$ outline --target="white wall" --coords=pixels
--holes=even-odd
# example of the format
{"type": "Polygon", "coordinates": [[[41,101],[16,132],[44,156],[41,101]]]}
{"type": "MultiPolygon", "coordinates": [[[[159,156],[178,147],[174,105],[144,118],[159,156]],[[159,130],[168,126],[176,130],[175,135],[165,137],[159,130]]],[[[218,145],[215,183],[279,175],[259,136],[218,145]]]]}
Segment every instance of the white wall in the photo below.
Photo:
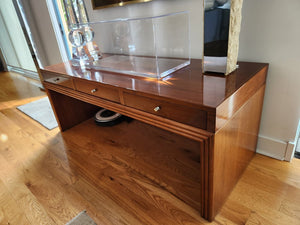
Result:
{"type": "Polygon", "coordinates": [[[300,115],[300,72],[299,68],[300,64],[300,0],[294,0],[284,1],[280,0],[244,0],[242,25],[240,39],[240,43],[239,60],[265,62],[270,63],[263,111],[261,125],[258,151],[264,154],[280,159],[284,159],[287,142],[293,142],[295,138],[298,122],[300,115]]]}
{"type": "MultiPolygon", "coordinates": [[[[239,60],[249,61],[266,62],[270,63],[265,99],[261,124],[260,135],[258,147],[258,151],[264,154],[280,159],[284,159],[288,142],[294,141],[298,122],[300,115],[300,74],[299,70],[300,60],[300,20],[299,16],[300,8],[300,0],[294,0],[285,1],[279,0],[244,0],[243,11],[243,16],[240,40],[239,60]]],[[[193,58],[202,58],[202,53],[203,38],[202,29],[202,17],[203,19],[202,7],[203,1],[199,0],[154,0],[151,2],[97,10],[92,10],[91,4],[91,0],[85,0],[91,21],[100,20],[106,20],[124,17],[131,17],[150,16],[179,11],[190,10],[191,26],[191,53],[193,58]]],[[[51,63],[59,60],[59,51],[57,46],[49,24],[50,19],[46,14],[44,6],[40,10],[39,5],[45,4],[44,1],[29,0],[37,5],[31,9],[33,9],[49,61],[51,63]]]]}

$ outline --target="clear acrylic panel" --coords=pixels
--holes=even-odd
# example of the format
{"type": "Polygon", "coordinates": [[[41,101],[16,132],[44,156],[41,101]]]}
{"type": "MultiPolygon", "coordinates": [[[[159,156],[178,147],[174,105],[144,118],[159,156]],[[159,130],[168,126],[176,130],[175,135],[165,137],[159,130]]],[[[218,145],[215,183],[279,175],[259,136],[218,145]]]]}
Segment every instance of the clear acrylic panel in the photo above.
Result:
{"type": "MultiPolygon", "coordinates": [[[[130,19],[118,19],[110,21],[104,21],[90,22],[89,26],[95,31],[94,42],[98,45],[103,57],[98,60],[89,62],[86,66],[88,68],[127,74],[138,76],[161,78],[185,66],[190,64],[190,40],[189,17],[188,12],[179,12],[155,17],[151,17],[130,19]]],[[[77,65],[74,61],[73,64],[77,65]]]]}

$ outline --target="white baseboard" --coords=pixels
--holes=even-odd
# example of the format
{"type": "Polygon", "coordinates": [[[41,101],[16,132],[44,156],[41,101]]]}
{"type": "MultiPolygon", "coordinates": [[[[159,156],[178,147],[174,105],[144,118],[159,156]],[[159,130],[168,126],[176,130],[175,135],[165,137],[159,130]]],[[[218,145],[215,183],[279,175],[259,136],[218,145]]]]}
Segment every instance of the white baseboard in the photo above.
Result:
{"type": "Polygon", "coordinates": [[[21,68],[8,65],[7,66],[8,71],[10,71],[18,73],[23,75],[24,76],[28,77],[32,79],[39,80],[39,76],[37,72],[28,70],[21,68]]]}
{"type": "Polygon", "coordinates": [[[259,136],[258,138],[257,153],[259,153],[276,159],[281,160],[285,160],[289,161],[286,157],[286,153],[288,145],[288,143],[283,141],[278,140],[262,136],[259,136]]]}

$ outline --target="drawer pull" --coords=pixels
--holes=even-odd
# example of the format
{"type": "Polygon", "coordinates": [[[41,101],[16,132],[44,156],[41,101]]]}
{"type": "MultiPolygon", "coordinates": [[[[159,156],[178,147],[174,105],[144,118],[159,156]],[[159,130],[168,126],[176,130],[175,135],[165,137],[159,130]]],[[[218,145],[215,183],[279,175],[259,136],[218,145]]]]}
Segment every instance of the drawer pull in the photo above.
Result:
{"type": "Polygon", "coordinates": [[[157,112],[162,108],[159,106],[158,106],[154,108],[154,111],[157,112]]]}
{"type": "Polygon", "coordinates": [[[92,88],[91,93],[94,93],[98,90],[96,89],[97,88],[93,89],[92,88]]]}

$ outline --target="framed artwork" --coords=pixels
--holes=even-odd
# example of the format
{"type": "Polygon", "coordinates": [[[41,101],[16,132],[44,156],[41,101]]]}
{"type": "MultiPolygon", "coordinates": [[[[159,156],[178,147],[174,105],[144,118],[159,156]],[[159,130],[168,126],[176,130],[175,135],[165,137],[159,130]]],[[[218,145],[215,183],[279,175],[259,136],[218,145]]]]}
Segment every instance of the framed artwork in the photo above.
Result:
{"type": "Polygon", "coordinates": [[[139,3],[153,1],[151,0],[92,0],[92,3],[93,9],[100,9],[104,8],[111,7],[123,6],[127,4],[139,3]]]}

